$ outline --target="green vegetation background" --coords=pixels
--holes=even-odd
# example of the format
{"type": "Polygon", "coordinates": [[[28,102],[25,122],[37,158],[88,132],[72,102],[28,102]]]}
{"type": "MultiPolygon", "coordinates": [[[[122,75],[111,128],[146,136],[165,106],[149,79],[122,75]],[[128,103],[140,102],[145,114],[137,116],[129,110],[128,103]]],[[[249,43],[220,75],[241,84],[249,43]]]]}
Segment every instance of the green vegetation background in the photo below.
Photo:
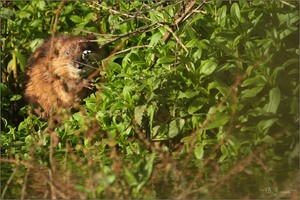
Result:
{"type": "Polygon", "coordinates": [[[214,198],[296,198],[299,192],[299,131],[299,1],[179,1],[93,1],[42,1],[1,1],[0,15],[1,19],[1,198],[40,198],[76,199],[99,198],[119,199],[140,198],[154,199],[171,198],[185,199],[214,198]],[[57,125],[50,121],[45,122],[28,112],[29,107],[24,101],[22,94],[24,86],[22,79],[29,56],[44,40],[54,34],[70,33],[74,35],[85,35],[90,32],[96,33],[100,45],[109,44],[110,57],[104,61],[98,82],[98,91],[85,99],[80,112],[65,118],[57,125]]]}

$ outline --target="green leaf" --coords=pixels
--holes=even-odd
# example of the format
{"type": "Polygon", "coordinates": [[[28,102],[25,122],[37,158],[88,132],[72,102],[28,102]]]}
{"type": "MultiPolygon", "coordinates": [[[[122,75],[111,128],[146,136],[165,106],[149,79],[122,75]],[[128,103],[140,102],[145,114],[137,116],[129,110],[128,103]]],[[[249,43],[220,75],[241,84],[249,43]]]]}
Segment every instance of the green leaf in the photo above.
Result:
{"type": "Polygon", "coordinates": [[[262,139],[260,140],[270,145],[273,145],[275,143],[275,139],[272,137],[268,135],[267,135],[262,139]]]}
{"type": "Polygon", "coordinates": [[[180,118],[181,119],[176,119],[170,122],[168,135],[169,135],[170,138],[173,138],[179,134],[183,127],[185,123],[185,120],[180,118]]]}
{"type": "Polygon", "coordinates": [[[152,130],[153,121],[154,117],[154,115],[158,109],[157,106],[158,105],[150,105],[149,107],[148,105],[147,111],[147,115],[149,118],[149,122],[150,130],[152,130]]]}
{"type": "Polygon", "coordinates": [[[226,94],[228,91],[226,84],[225,84],[219,80],[215,80],[215,81],[208,84],[207,90],[210,92],[211,89],[216,89],[220,91],[223,95],[227,95],[226,94]]]}
{"type": "Polygon", "coordinates": [[[274,87],[276,88],[271,89],[269,93],[269,102],[266,109],[267,112],[272,112],[270,113],[276,114],[278,106],[279,106],[281,98],[281,93],[278,87],[274,87]]]}
{"type": "Polygon", "coordinates": [[[1,91],[1,98],[6,97],[8,97],[11,93],[12,95],[12,91],[7,87],[8,86],[3,83],[0,83],[1,91]]]}
{"type": "Polygon", "coordinates": [[[152,46],[154,46],[160,42],[162,38],[162,34],[159,32],[156,33],[151,37],[149,45],[152,46]]]}
{"type": "Polygon", "coordinates": [[[143,179],[145,182],[146,184],[146,182],[150,177],[153,169],[153,165],[156,154],[154,153],[152,153],[152,155],[151,153],[149,157],[148,155],[147,161],[144,167],[144,173],[145,171],[143,178],[143,179]]]}
{"type": "Polygon", "coordinates": [[[125,87],[123,89],[123,93],[122,93],[124,97],[124,98],[127,102],[131,102],[132,98],[132,97],[131,93],[134,88],[134,86],[132,85],[125,85],[125,87]]]}
{"type": "MultiPolygon", "coordinates": [[[[26,121],[22,121],[19,125],[18,127],[18,131],[27,130],[26,129],[28,125],[26,121]]],[[[24,131],[24,132],[25,132],[26,131],[24,131]]]]}
{"type": "Polygon", "coordinates": [[[207,130],[220,127],[223,126],[229,121],[230,117],[225,113],[219,113],[219,114],[213,117],[210,122],[205,128],[204,126],[204,130],[207,130]]]}
{"type": "Polygon", "coordinates": [[[70,20],[74,22],[75,23],[79,23],[83,21],[82,18],[76,15],[71,15],[70,18],[70,20]]]}
{"type": "Polygon", "coordinates": [[[138,182],[133,173],[126,167],[124,167],[124,173],[125,179],[127,182],[131,187],[137,185],[138,183],[138,182]]]}
{"type": "Polygon", "coordinates": [[[209,99],[203,98],[199,98],[194,100],[193,100],[191,104],[189,105],[188,109],[188,113],[191,114],[192,114],[201,109],[205,104],[208,100],[209,99]]]}
{"type": "Polygon", "coordinates": [[[135,119],[137,123],[137,124],[141,126],[142,124],[142,119],[144,114],[145,108],[146,110],[146,105],[141,105],[143,106],[139,106],[135,107],[135,119]]]}
{"type": "Polygon", "coordinates": [[[227,11],[227,7],[228,6],[224,5],[218,10],[218,17],[219,15],[218,22],[221,26],[225,26],[226,18],[227,11]]]}
{"type": "Polygon", "coordinates": [[[24,10],[21,11],[17,14],[19,14],[19,18],[22,18],[20,19],[25,18],[23,19],[28,18],[26,19],[30,18],[31,14],[31,13],[24,10]]]}
{"type": "Polygon", "coordinates": [[[233,17],[237,17],[238,20],[239,18],[239,21],[241,17],[239,5],[237,3],[233,3],[231,7],[231,11],[230,9],[231,15],[233,17]]]}
{"type": "Polygon", "coordinates": [[[12,19],[14,17],[14,13],[11,9],[5,8],[1,7],[3,8],[0,8],[0,17],[6,19],[12,19]]]}
{"type": "Polygon", "coordinates": [[[249,78],[244,81],[243,82],[241,85],[241,87],[245,87],[250,85],[261,86],[265,85],[267,82],[267,81],[264,76],[260,75],[257,76],[253,78],[249,78]]]}
{"type": "Polygon", "coordinates": [[[199,144],[195,147],[194,151],[195,157],[198,159],[202,159],[204,154],[204,149],[203,151],[204,145],[203,144],[199,144]]]}
{"type": "Polygon", "coordinates": [[[23,97],[20,95],[17,94],[13,95],[10,99],[10,101],[16,101],[21,99],[23,97]]]}
{"type": "Polygon", "coordinates": [[[202,61],[202,62],[201,66],[202,65],[200,69],[200,71],[202,74],[209,75],[213,73],[217,66],[217,63],[213,62],[215,61],[209,60],[204,60],[206,61],[202,61]]]}
{"type": "Polygon", "coordinates": [[[174,57],[170,56],[164,56],[162,57],[157,60],[157,64],[170,64],[176,59],[174,57]]]}
{"type": "Polygon", "coordinates": [[[43,21],[39,19],[38,19],[31,21],[29,24],[30,26],[35,27],[40,27],[42,25],[43,21]]]}
{"type": "Polygon", "coordinates": [[[199,94],[199,91],[194,91],[188,90],[185,92],[181,92],[180,90],[179,94],[177,98],[179,99],[186,98],[191,98],[199,94]]]}
{"type": "Polygon", "coordinates": [[[278,118],[271,118],[273,119],[261,120],[257,125],[257,130],[262,133],[266,133],[269,129],[269,128],[273,126],[274,123],[278,121],[278,118]]]}
{"type": "Polygon", "coordinates": [[[297,31],[298,29],[298,27],[290,27],[286,29],[279,34],[280,40],[281,40],[285,38],[291,34],[297,31]]]}
{"type": "Polygon", "coordinates": [[[29,45],[32,51],[35,51],[38,47],[42,45],[44,41],[43,39],[37,38],[39,39],[35,39],[31,41],[29,45]]]}
{"type": "Polygon", "coordinates": [[[19,51],[15,51],[15,54],[20,64],[21,70],[24,71],[26,63],[26,59],[25,56],[22,55],[19,51]]]}
{"type": "MultiPolygon", "coordinates": [[[[261,18],[263,15],[263,14],[262,12],[259,16],[255,16],[257,17],[252,21],[253,25],[254,28],[258,23],[259,21],[260,23],[261,18]]],[[[252,28],[251,30],[253,30],[252,28]]]]}
{"type": "Polygon", "coordinates": [[[95,94],[91,94],[88,98],[84,99],[85,104],[88,109],[92,111],[96,111],[96,103],[94,103],[98,100],[96,100],[96,96],[95,94]]]}
{"type": "Polygon", "coordinates": [[[255,87],[251,89],[244,90],[241,92],[242,98],[243,99],[247,98],[256,97],[259,92],[262,92],[260,91],[264,88],[261,86],[257,86],[259,87],[255,87]]]}
{"type": "Polygon", "coordinates": [[[119,73],[121,72],[122,66],[119,64],[118,63],[109,61],[107,64],[108,71],[109,70],[110,70],[114,72],[119,73]]]}

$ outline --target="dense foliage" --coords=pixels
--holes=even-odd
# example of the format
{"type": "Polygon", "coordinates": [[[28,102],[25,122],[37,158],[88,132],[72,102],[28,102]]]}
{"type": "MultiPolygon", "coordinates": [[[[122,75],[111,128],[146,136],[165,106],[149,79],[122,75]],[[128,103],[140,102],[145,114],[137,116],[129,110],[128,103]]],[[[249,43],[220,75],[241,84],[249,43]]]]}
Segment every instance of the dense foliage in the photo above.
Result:
{"type": "Polygon", "coordinates": [[[68,1],[57,2],[47,1],[5,1],[0,3],[1,31],[1,198],[119,198],[180,198],[295,198],[298,194],[299,134],[299,16],[298,1],[183,1],[150,1],[68,1]],[[45,122],[28,112],[30,106],[23,101],[22,92],[24,86],[22,79],[28,57],[44,40],[53,34],[71,33],[75,35],[85,35],[91,32],[97,34],[100,45],[109,45],[110,56],[102,64],[96,92],[85,99],[80,111],[62,119],[58,125],[50,121],[45,122]]]}

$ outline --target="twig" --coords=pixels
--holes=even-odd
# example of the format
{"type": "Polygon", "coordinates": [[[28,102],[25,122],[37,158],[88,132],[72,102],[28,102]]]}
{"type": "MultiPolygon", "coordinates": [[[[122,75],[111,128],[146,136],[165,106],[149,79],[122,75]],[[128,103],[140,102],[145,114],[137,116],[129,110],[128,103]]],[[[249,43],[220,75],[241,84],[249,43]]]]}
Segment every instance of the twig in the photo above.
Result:
{"type": "Polygon", "coordinates": [[[109,57],[119,54],[127,52],[133,49],[143,48],[147,48],[147,47],[151,48],[154,46],[148,45],[142,45],[140,46],[134,46],[121,51],[116,52],[110,55],[109,57]]]}
{"type": "Polygon", "coordinates": [[[170,38],[171,37],[165,38],[165,37],[170,34],[170,35],[172,34],[175,39],[182,47],[186,52],[187,54],[189,51],[187,49],[178,37],[177,37],[172,29],[159,23],[159,25],[160,25],[168,30],[168,32],[164,35],[163,40],[165,44],[170,38]]]}
{"type": "Polygon", "coordinates": [[[54,11],[55,15],[55,17],[52,29],[52,33],[50,50],[50,54],[49,59],[52,58],[53,49],[53,45],[54,41],[53,39],[55,34],[57,30],[57,25],[59,22],[59,20],[58,19],[63,6],[67,1],[66,0],[62,0],[60,4],[59,5],[58,9],[54,11]]]}
{"type": "Polygon", "coordinates": [[[295,6],[283,0],[281,0],[281,4],[282,3],[289,6],[293,8],[295,8],[295,6]]]}
{"type": "MultiPolygon", "coordinates": [[[[191,14],[191,11],[195,4],[196,4],[197,0],[193,0],[193,1],[189,3],[186,7],[185,11],[183,13],[181,12],[177,13],[175,17],[175,18],[178,17],[175,21],[175,23],[169,28],[165,26],[164,26],[168,31],[163,37],[163,42],[166,43],[170,40],[171,36],[172,35],[173,35],[177,42],[182,46],[184,50],[188,53],[188,51],[186,47],[185,47],[181,41],[174,33],[178,28],[182,22],[188,18],[191,14]]],[[[153,67],[157,61],[158,57],[155,56],[153,63],[151,67],[153,67]]],[[[195,9],[199,9],[204,5],[205,1],[204,1],[195,9]]]]}
{"type": "MultiPolygon", "coordinates": [[[[185,11],[182,13],[176,13],[178,14],[174,17],[176,18],[177,15],[179,17],[175,20],[175,22],[171,27],[172,31],[173,31],[177,30],[180,24],[181,23],[182,23],[185,18],[186,20],[186,16],[190,14],[191,10],[195,4],[196,4],[197,0],[193,0],[193,1],[189,3],[186,7],[185,11]]],[[[163,37],[163,41],[166,42],[170,39],[172,32],[170,31],[166,33],[163,37]]],[[[205,3],[203,2],[201,2],[203,3],[199,6],[201,6],[205,3]]]]}
{"type": "MultiPolygon", "coordinates": [[[[54,140],[55,136],[57,140],[57,137],[53,131],[50,131],[51,138],[50,143],[49,160],[50,164],[49,173],[50,182],[54,182],[53,179],[54,174],[55,172],[55,168],[53,159],[54,151],[54,147],[56,146],[55,142],[56,143],[58,142],[54,140]]],[[[54,187],[52,186],[54,185],[50,185],[51,191],[51,195],[52,199],[56,199],[56,191],[54,187]]]]}
{"type": "MultiPolygon", "coordinates": [[[[138,35],[142,33],[150,32],[157,29],[161,26],[164,26],[161,24],[168,24],[164,22],[155,22],[143,28],[127,33],[117,35],[109,34],[103,34],[95,33],[88,31],[76,28],[75,30],[79,30],[79,31],[87,33],[97,35],[95,36],[100,36],[108,38],[111,37],[111,39],[104,39],[108,41],[107,42],[103,44],[100,48],[101,48],[110,44],[122,38],[123,38],[131,36],[138,35]],[[150,28],[154,26],[157,26],[151,29],[150,28]]],[[[98,38],[97,40],[89,40],[89,42],[99,42],[98,38]]]]}
{"type": "Polygon", "coordinates": [[[252,162],[256,159],[256,154],[259,152],[253,152],[253,153],[249,155],[245,158],[244,159],[239,161],[229,172],[216,183],[214,188],[212,188],[207,195],[208,198],[227,180],[228,180],[233,177],[238,173],[242,171],[252,162]]]}
{"type": "Polygon", "coordinates": [[[203,3],[198,6],[196,6],[198,7],[192,10],[192,11],[187,14],[187,15],[183,20],[184,22],[187,18],[191,17],[189,16],[195,13],[199,13],[206,14],[208,13],[205,11],[201,11],[200,9],[203,5],[205,2],[205,0],[203,3]]]}
{"type": "MultiPolygon", "coordinates": [[[[93,2],[93,3],[102,8],[109,11],[111,14],[120,14],[124,16],[132,18],[136,18],[136,17],[135,15],[131,15],[127,13],[118,11],[111,8],[106,7],[102,5],[97,2],[93,2]]],[[[98,8],[95,9],[99,10],[98,8]]]]}
{"type": "MultiPolygon", "coordinates": [[[[121,34],[114,38],[109,41],[103,45],[101,46],[106,46],[122,38],[129,37],[129,36],[140,35],[138,34],[149,32],[155,30],[159,28],[159,26],[155,27],[151,29],[148,28],[150,28],[157,25],[159,25],[161,24],[157,22],[152,24],[151,24],[147,26],[144,28],[138,29],[138,30],[123,34],[121,34]]],[[[162,21],[161,23],[163,23],[162,21]]]]}
{"type": "Polygon", "coordinates": [[[24,179],[24,183],[22,188],[21,197],[22,200],[25,199],[25,195],[27,186],[27,182],[29,174],[30,168],[27,168],[26,173],[24,179]]]}
{"type": "Polygon", "coordinates": [[[149,140],[145,138],[147,137],[143,136],[146,134],[142,132],[139,128],[136,121],[134,120],[136,119],[132,119],[131,122],[134,128],[136,135],[137,133],[138,138],[145,146],[151,150],[151,152],[155,152],[155,148],[149,140]]]}
{"type": "Polygon", "coordinates": [[[0,162],[5,162],[17,164],[18,166],[23,165],[27,167],[33,167],[30,163],[18,160],[12,159],[10,159],[0,158],[0,162]]]}
{"type": "Polygon", "coordinates": [[[51,191],[51,199],[57,199],[56,192],[55,188],[56,189],[52,183],[54,182],[53,175],[53,171],[50,167],[48,170],[49,174],[49,179],[51,180],[46,179],[46,180],[48,183],[50,187],[51,191]]]}
{"type": "MultiPolygon", "coordinates": [[[[139,16],[150,12],[155,9],[152,8],[156,8],[159,7],[159,6],[164,4],[166,2],[161,2],[155,3],[158,5],[152,4],[151,3],[151,8],[150,8],[147,10],[134,12],[130,12],[132,13],[130,14],[123,12],[115,10],[111,8],[109,8],[100,4],[97,2],[93,1],[92,3],[99,7],[101,7],[101,8],[109,11],[110,13],[115,14],[120,14],[126,17],[128,17],[134,19],[139,18],[137,19],[142,19],[144,18],[139,16]]],[[[95,9],[100,10],[99,8],[95,7],[94,7],[95,9]]],[[[147,5],[143,5],[147,7],[148,4],[145,4],[147,5]]],[[[165,9],[165,7],[161,8],[164,9],[165,9]]],[[[93,6],[95,5],[90,5],[93,6]]]]}
{"type": "MultiPolygon", "coordinates": [[[[52,180],[49,180],[52,179],[51,175],[49,174],[50,175],[49,179],[45,176],[44,177],[44,178],[51,188],[52,193],[53,192],[55,189],[55,193],[56,193],[61,197],[64,199],[69,199],[69,197],[68,197],[54,185],[52,180]]],[[[52,195],[52,199],[57,199],[56,195],[54,196],[53,197],[53,193],[52,195]]],[[[51,169],[48,170],[51,171],[51,169]]]]}
{"type": "Polygon", "coordinates": [[[72,30],[76,30],[84,33],[95,35],[97,36],[108,37],[115,37],[118,35],[110,34],[105,34],[97,33],[90,31],[79,28],[75,28],[72,30]]]}
{"type": "Polygon", "coordinates": [[[15,176],[16,172],[18,169],[19,168],[15,168],[8,180],[4,188],[3,189],[1,196],[1,199],[4,199],[5,194],[7,189],[8,189],[8,187],[12,181],[14,176],[15,176]]]}
{"type": "MultiPolygon", "coordinates": [[[[232,93],[235,93],[235,89],[240,85],[242,81],[246,78],[247,74],[245,73],[237,76],[234,84],[230,87],[226,93],[225,97],[219,102],[216,108],[210,115],[210,117],[205,120],[199,127],[194,130],[194,131],[190,134],[195,136],[193,140],[191,142],[191,146],[190,148],[191,150],[195,148],[195,139],[197,138],[197,134],[199,131],[203,131],[209,125],[213,119],[221,109],[225,103],[227,99],[232,93]]],[[[211,157],[216,153],[227,140],[229,136],[230,135],[225,135],[225,137],[217,144],[213,147],[213,151],[210,154],[206,160],[204,160],[204,164],[202,166],[199,170],[201,171],[202,170],[206,167],[209,162],[211,157]]],[[[195,192],[191,189],[195,184],[203,175],[201,173],[195,177],[193,183],[189,185],[189,187],[185,189],[186,193],[191,193],[195,192]]],[[[231,126],[227,132],[229,132],[232,128],[232,126],[231,126]]],[[[199,191],[199,188],[196,190],[199,191]]]]}

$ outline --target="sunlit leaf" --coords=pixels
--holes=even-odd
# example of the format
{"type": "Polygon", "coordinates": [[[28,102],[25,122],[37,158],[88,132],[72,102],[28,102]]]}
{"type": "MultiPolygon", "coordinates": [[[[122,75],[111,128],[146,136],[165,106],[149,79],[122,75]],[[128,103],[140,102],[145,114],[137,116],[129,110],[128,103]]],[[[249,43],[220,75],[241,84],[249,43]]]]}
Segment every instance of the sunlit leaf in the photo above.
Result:
{"type": "Polygon", "coordinates": [[[77,15],[72,15],[70,16],[70,20],[71,20],[76,23],[81,22],[82,22],[82,18],[77,15]]]}
{"type": "Polygon", "coordinates": [[[187,90],[189,91],[181,92],[180,90],[178,98],[180,99],[183,98],[191,98],[199,94],[199,91],[193,91],[187,90]]]}
{"type": "Polygon", "coordinates": [[[21,99],[23,97],[20,95],[17,94],[13,95],[10,99],[10,101],[16,101],[21,99]]]}
{"type": "Polygon", "coordinates": [[[240,20],[241,17],[239,5],[237,3],[233,3],[230,10],[231,14],[231,16],[233,16],[238,17],[236,18],[240,20]]]}
{"type": "Polygon", "coordinates": [[[155,33],[150,39],[150,41],[149,45],[154,46],[160,42],[161,42],[162,34],[159,32],[155,33]]]}
{"type": "Polygon", "coordinates": [[[14,13],[11,9],[2,7],[0,9],[0,17],[6,19],[10,19],[14,17],[14,13]]]}
{"type": "Polygon", "coordinates": [[[203,157],[204,151],[203,147],[204,149],[204,145],[200,144],[199,144],[195,147],[194,151],[195,157],[198,159],[202,159],[203,157]]]}
{"type": "Polygon", "coordinates": [[[142,120],[146,106],[147,105],[143,105],[141,106],[137,106],[135,109],[135,119],[137,123],[137,124],[141,126],[142,122],[142,120]]]}

